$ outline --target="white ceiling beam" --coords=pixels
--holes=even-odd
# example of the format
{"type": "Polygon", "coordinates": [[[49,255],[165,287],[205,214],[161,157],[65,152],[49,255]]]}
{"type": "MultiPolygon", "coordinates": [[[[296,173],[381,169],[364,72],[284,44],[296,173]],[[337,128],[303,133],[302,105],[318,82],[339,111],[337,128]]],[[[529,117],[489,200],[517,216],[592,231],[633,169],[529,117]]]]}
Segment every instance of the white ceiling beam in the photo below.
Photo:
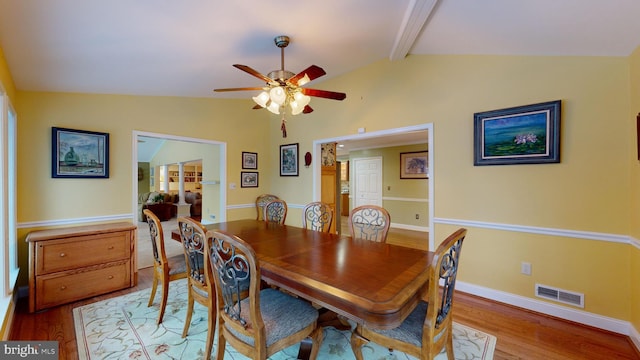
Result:
{"type": "Polygon", "coordinates": [[[411,0],[408,6],[403,20],[390,55],[390,60],[393,61],[402,59],[406,57],[432,12],[438,0],[411,0]]]}

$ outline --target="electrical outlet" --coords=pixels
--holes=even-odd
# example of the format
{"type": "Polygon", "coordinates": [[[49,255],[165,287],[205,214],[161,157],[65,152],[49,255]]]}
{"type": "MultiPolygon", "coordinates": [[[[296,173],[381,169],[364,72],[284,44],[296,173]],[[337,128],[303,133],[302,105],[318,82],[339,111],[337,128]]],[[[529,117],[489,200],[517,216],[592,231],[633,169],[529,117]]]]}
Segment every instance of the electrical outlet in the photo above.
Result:
{"type": "Polygon", "coordinates": [[[418,220],[419,218],[419,214],[415,214],[415,219],[418,220]]]}
{"type": "Polygon", "coordinates": [[[522,262],[521,265],[521,273],[527,275],[531,275],[531,263],[526,262],[522,262]]]}

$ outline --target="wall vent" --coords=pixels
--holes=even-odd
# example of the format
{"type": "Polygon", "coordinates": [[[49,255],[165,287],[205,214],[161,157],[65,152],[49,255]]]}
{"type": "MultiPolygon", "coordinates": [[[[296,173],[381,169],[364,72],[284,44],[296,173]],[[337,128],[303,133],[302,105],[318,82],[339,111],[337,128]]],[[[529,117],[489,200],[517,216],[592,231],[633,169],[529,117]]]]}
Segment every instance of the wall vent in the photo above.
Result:
{"type": "Polygon", "coordinates": [[[584,308],[584,294],[565,290],[539,284],[535,284],[535,294],[536,296],[552,300],[559,302],[576,306],[584,308]]]}

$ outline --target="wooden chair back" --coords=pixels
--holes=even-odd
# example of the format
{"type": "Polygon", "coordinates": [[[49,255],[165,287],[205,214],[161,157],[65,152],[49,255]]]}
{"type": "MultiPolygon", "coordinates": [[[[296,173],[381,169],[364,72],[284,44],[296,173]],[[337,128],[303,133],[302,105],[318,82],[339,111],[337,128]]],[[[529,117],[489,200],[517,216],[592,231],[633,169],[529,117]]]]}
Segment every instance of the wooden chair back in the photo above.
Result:
{"type": "Polygon", "coordinates": [[[317,310],[301,300],[271,288],[261,289],[261,277],[257,257],[252,247],[240,238],[222,231],[210,231],[207,235],[206,260],[211,270],[208,274],[209,283],[216,288],[217,326],[217,350],[216,359],[223,359],[226,342],[244,355],[253,359],[264,359],[310,336],[313,342],[310,359],[316,359],[322,337],[322,330],[316,326],[317,310]],[[296,309],[296,305],[289,306],[290,302],[303,302],[303,306],[310,308],[316,315],[312,320],[298,324],[295,317],[298,311],[293,310],[288,314],[287,309],[296,309]],[[300,328],[295,331],[289,331],[289,335],[282,335],[282,328],[291,329],[295,324],[300,328]],[[281,308],[271,313],[268,309],[276,309],[281,308]],[[274,317],[274,313],[279,315],[274,317]]]}
{"type": "Polygon", "coordinates": [[[284,224],[286,219],[288,209],[287,204],[284,200],[276,199],[264,205],[264,220],[268,222],[275,222],[280,224],[284,224]]]}
{"type": "Polygon", "coordinates": [[[321,232],[329,232],[333,219],[333,211],[328,204],[321,202],[313,202],[308,204],[303,208],[302,227],[321,232]]]}
{"type": "Polygon", "coordinates": [[[187,336],[193,313],[194,300],[208,308],[209,315],[208,320],[208,331],[205,352],[207,355],[211,353],[213,342],[213,332],[215,329],[215,293],[211,287],[207,286],[207,280],[208,264],[205,262],[206,230],[200,222],[187,217],[181,217],[177,219],[180,235],[184,250],[185,261],[187,266],[188,282],[188,297],[187,312],[182,336],[183,338],[187,336]]]}
{"type": "Polygon", "coordinates": [[[374,205],[364,205],[355,208],[350,211],[349,222],[350,233],[352,238],[357,238],[369,240],[377,242],[386,242],[387,237],[390,225],[390,216],[387,210],[381,207],[374,205]]]}
{"type": "Polygon", "coordinates": [[[423,358],[433,359],[445,347],[449,356],[453,360],[452,312],[453,299],[462,245],[467,233],[466,229],[461,228],[450,235],[438,247],[435,252],[431,268],[432,277],[429,282],[429,288],[427,298],[427,314],[423,326],[423,339],[427,339],[427,343],[422,343],[423,358]],[[440,283],[443,288],[440,292],[440,283]]]}
{"type": "Polygon", "coordinates": [[[279,199],[279,197],[275,195],[269,194],[262,194],[257,197],[255,202],[257,214],[256,220],[264,220],[264,206],[269,202],[279,199]]]}
{"type": "Polygon", "coordinates": [[[357,360],[363,360],[361,348],[363,344],[371,341],[390,349],[395,349],[422,360],[432,360],[445,348],[448,359],[453,359],[452,311],[453,299],[462,245],[467,233],[466,229],[461,228],[448,236],[436,250],[431,264],[429,284],[425,300],[420,302],[416,308],[398,328],[383,331],[369,328],[359,324],[353,333],[351,339],[351,345],[357,360]]]}

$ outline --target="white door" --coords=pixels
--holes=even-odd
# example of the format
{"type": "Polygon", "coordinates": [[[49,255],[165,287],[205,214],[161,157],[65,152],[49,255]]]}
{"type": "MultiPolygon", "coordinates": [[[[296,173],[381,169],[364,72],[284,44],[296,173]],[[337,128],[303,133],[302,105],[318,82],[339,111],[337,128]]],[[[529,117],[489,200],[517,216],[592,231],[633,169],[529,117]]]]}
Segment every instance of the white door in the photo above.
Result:
{"type": "Polygon", "coordinates": [[[373,205],[382,206],[382,157],[374,157],[372,158],[365,158],[353,159],[354,169],[354,174],[355,182],[354,187],[355,195],[353,199],[355,208],[362,205],[373,205]]]}

